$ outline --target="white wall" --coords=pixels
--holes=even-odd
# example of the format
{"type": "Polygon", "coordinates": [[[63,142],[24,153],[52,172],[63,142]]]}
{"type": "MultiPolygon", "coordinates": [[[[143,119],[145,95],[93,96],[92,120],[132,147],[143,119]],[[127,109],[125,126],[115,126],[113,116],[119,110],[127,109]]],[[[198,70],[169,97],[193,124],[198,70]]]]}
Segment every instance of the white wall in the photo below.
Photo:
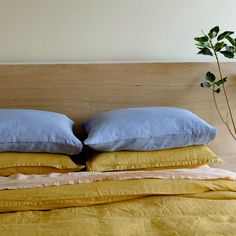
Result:
{"type": "Polygon", "coordinates": [[[200,29],[207,31],[211,26],[220,25],[223,29],[236,31],[236,0],[230,0],[157,0],[0,0],[0,63],[33,62],[91,62],[124,61],[205,61],[207,57],[195,55],[196,51],[192,37],[201,35],[200,29]]]}

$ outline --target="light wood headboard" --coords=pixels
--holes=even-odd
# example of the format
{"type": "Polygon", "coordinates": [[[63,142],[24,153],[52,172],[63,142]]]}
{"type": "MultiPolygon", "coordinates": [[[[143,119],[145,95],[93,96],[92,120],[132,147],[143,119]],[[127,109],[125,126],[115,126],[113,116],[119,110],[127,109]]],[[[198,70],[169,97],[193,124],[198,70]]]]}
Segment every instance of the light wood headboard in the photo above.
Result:
{"type": "MultiPolygon", "coordinates": [[[[206,71],[208,70],[217,72],[215,63],[142,63],[140,64],[104,64],[82,65],[75,64],[57,65],[0,65],[0,108],[18,108],[39,109],[60,112],[66,114],[73,119],[77,121],[81,121],[97,113],[114,109],[121,108],[139,106],[166,106],[183,107],[189,109],[218,128],[216,140],[210,145],[213,150],[225,160],[224,167],[236,170],[236,144],[229,135],[223,124],[218,117],[215,109],[210,91],[200,88],[199,84],[202,82],[206,71]]],[[[227,89],[229,93],[232,107],[236,112],[236,80],[233,76],[227,85],[227,89]]],[[[225,75],[236,75],[236,65],[229,63],[224,63],[223,70],[225,75]]],[[[222,105],[224,100],[220,98],[222,105]]]]}

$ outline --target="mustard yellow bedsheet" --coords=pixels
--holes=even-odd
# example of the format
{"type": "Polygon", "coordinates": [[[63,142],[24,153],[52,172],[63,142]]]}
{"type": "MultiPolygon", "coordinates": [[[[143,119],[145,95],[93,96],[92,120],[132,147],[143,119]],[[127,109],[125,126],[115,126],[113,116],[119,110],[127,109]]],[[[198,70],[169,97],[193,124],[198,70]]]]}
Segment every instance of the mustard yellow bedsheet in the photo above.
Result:
{"type": "Polygon", "coordinates": [[[0,191],[0,208],[1,212],[6,212],[0,214],[0,235],[97,235],[177,235],[181,236],[204,235],[236,235],[236,181],[224,180],[175,180],[146,179],[142,180],[104,181],[94,183],[47,187],[31,189],[7,190],[0,191]],[[50,210],[48,211],[38,211],[40,210],[50,210]]]}

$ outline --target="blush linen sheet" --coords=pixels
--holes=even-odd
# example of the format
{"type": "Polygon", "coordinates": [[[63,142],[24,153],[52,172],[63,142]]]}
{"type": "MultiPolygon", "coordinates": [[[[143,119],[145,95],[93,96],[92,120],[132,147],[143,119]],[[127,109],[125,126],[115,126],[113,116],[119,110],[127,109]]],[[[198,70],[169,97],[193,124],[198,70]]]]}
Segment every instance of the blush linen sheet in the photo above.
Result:
{"type": "Polygon", "coordinates": [[[146,171],[115,172],[105,173],[85,173],[55,174],[39,176],[30,176],[18,175],[1,178],[0,193],[0,235],[118,235],[179,235],[183,236],[196,235],[235,235],[236,229],[236,173],[207,167],[193,169],[146,171]]]}

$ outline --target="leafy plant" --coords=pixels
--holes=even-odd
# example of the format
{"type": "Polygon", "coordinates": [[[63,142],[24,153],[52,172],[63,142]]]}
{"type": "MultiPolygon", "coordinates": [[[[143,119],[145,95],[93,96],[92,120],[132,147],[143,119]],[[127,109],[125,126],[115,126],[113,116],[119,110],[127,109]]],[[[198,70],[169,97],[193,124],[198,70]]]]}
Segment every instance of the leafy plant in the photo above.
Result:
{"type": "Polygon", "coordinates": [[[220,33],[220,29],[219,26],[216,26],[210,30],[208,34],[202,33],[203,35],[200,37],[195,37],[196,45],[199,50],[198,54],[206,55],[215,57],[219,73],[219,79],[213,72],[208,71],[205,76],[205,82],[201,83],[201,87],[211,89],[213,97],[215,106],[220,117],[228,129],[232,137],[236,140],[236,126],[232,111],[228,97],[225,87],[225,83],[227,82],[227,77],[223,76],[219,59],[220,54],[229,59],[234,59],[236,54],[236,38],[233,37],[234,31],[227,31],[220,33]],[[227,114],[225,119],[219,108],[216,98],[216,94],[219,94],[222,90],[226,101],[227,109],[227,114]]]}

